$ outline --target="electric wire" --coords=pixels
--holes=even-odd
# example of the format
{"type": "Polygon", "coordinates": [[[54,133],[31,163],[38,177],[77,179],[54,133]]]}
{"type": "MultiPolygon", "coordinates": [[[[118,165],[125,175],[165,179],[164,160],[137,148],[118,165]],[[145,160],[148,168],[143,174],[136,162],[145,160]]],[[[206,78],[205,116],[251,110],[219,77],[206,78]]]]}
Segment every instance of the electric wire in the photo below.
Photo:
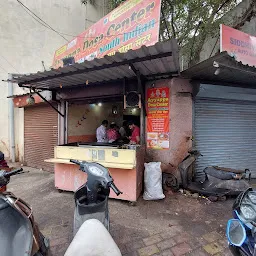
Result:
{"type": "Polygon", "coordinates": [[[8,73],[8,71],[0,65],[0,67],[4,72],[8,73]]]}
{"type": "MultiPolygon", "coordinates": [[[[57,30],[53,28],[39,17],[25,5],[19,0],[16,1],[21,4],[26,12],[35,20],[40,24],[46,28],[51,30],[58,34],[59,35],[63,38],[68,42],[71,41],[67,39],[63,36],[69,36],[75,38],[93,39],[97,38],[97,36],[86,36],[86,37],[78,35],[74,35],[58,31],[57,30]],[[34,15],[31,15],[32,14],[34,15]]],[[[125,33],[120,33],[112,35],[103,35],[103,39],[104,38],[112,37],[121,36],[127,33],[127,32],[125,33]]],[[[154,22],[156,23],[160,22],[158,21],[154,22]]],[[[160,21],[162,20],[161,18],[160,21]]]]}
{"type": "MultiPolygon", "coordinates": [[[[52,27],[38,16],[31,10],[19,0],[17,0],[18,3],[29,12],[35,16],[38,20],[37,21],[41,24],[45,24],[44,26],[53,31],[63,38],[64,40],[69,41],[69,40],[62,35],[55,29],[52,27]]],[[[32,15],[30,16],[32,17],[36,20],[32,15]]]]}
{"type": "Polygon", "coordinates": [[[14,69],[17,73],[21,73],[7,60],[9,59],[7,59],[2,55],[0,53],[0,57],[1,57],[14,69]]]}

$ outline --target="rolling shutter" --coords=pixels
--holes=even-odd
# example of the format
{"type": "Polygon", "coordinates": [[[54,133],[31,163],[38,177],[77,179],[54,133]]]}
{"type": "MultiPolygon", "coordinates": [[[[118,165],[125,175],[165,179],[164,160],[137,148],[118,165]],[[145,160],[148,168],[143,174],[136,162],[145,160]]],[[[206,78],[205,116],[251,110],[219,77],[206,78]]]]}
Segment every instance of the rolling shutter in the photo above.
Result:
{"type": "Polygon", "coordinates": [[[200,151],[203,156],[198,159],[195,165],[197,181],[201,178],[205,167],[213,165],[230,168],[241,169],[249,168],[252,172],[252,177],[256,177],[256,102],[233,100],[202,98],[197,98],[195,102],[195,125],[194,129],[195,143],[196,148],[200,151]]]}
{"type": "Polygon", "coordinates": [[[44,162],[45,159],[54,158],[54,146],[56,146],[58,142],[58,113],[48,105],[39,105],[25,108],[25,138],[24,142],[25,158],[25,162],[28,166],[36,168],[41,168],[47,171],[53,171],[53,164],[44,162]]]}

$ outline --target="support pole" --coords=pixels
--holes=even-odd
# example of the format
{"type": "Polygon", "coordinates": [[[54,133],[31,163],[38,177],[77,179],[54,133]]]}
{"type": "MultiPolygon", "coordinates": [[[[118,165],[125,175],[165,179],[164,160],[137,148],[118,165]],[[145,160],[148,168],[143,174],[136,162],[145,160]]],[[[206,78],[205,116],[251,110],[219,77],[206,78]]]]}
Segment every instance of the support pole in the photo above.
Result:
{"type": "MultiPolygon", "coordinates": [[[[8,102],[9,118],[9,144],[10,156],[11,162],[15,162],[16,155],[15,148],[15,136],[14,111],[14,107],[13,100],[12,98],[8,98],[8,102]]],[[[12,97],[13,95],[13,83],[11,82],[13,77],[13,75],[12,74],[8,74],[8,81],[9,79],[8,86],[8,97],[12,97]]]]}
{"type": "Polygon", "coordinates": [[[142,76],[140,73],[140,71],[135,68],[133,64],[130,64],[130,68],[132,69],[135,74],[137,78],[138,88],[141,95],[141,100],[142,106],[140,114],[140,119],[141,127],[140,132],[141,144],[145,144],[146,139],[145,136],[145,129],[146,131],[145,122],[146,124],[145,119],[147,115],[145,99],[145,93],[144,91],[145,89],[142,83],[142,76]]]}
{"type": "Polygon", "coordinates": [[[65,115],[61,113],[58,109],[45,98],[38,92],[34,90],[35,93],[43,100],[47,103],[57,112],[59,112],[57,113],[63,117],[65,117],[65,115]]]}

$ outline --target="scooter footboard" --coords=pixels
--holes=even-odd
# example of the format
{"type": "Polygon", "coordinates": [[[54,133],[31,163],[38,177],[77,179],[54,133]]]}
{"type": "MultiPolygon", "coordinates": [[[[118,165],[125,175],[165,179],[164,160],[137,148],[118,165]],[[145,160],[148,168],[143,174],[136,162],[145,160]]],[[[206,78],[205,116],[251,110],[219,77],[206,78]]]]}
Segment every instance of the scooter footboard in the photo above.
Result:
{"type": "Polygon", "coordinates": [[[87,198],[85,193],[76,193],[75,195],[76,205],[74,215],[74,235],[76,234],[78,230],[86,220],[92,219],[96,219],[103,223],[105,227],[109,230],[109,226],[108,205],[108,197],[107,197],[103,195],[98,195],[98,201],[97,203],[88,205],[87,202],[87,198]]]}

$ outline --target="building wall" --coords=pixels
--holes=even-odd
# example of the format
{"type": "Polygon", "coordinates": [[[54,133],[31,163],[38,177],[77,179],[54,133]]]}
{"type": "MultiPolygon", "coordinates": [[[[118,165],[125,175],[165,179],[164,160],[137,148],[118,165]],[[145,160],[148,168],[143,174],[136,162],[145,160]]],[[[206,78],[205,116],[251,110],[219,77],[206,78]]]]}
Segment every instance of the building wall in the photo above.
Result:
{"type": "MultiPolygon", "coordinates": [[[[163,80],[155,82],[155,87],[169,87],[170,89],[170,146],[169,150],[163,150],[147,149],[146,152],[147,153],[146,160],[149,161],[159,161],[163,163],[163,169],[167,171],[176,171],[178,165],[183,159],[187,154],[188,150],[192,145],[192,105],[193,107],[192,98],[192,87],[188,80],[178,78],[174,78],[170,80],[163,80]]],[[[153,83],[149,83],[146,88],[149,88],[153,83]]]]}
{"type": "MultiPolygon", "coordinates": [[[[43,71],[42,60],[47,70],[51,66],[55,50],[67,42],[63,38],[51,30],[47,29],[32,18],[16,0],[1,1],[0,32],[1,36],[0,45],[0,81],[7,79],[8,73],[31,73],[39,71],[43,71]]],[[[65,33],[68,40],[72,40],[72,35],[77,35],[90,25],[88,20],[95,21],[99,20],[107,12],[106,5],[107,0],[99,0],[95,1],[95,6],[88,4],[87,6],[81,5],[80,0],[53,0],[49,1],[39,0],[21,0],[25,5],[56,30],[65,33]]],[[[0,107],[1,111],[0,120],[0,148],[5,154],[9,158],[9,142],[8,103],[8,90],[6,82],[0,82],[1,89],[0,100],[0,107]]],[[[24,151],[24,109],[15,109],[15,133],[16,155],[20,158],[16,160],[23,161],[24,151]]],[[[21,94],[26,91],[14,85],[14,95],[21,94]]]]}

